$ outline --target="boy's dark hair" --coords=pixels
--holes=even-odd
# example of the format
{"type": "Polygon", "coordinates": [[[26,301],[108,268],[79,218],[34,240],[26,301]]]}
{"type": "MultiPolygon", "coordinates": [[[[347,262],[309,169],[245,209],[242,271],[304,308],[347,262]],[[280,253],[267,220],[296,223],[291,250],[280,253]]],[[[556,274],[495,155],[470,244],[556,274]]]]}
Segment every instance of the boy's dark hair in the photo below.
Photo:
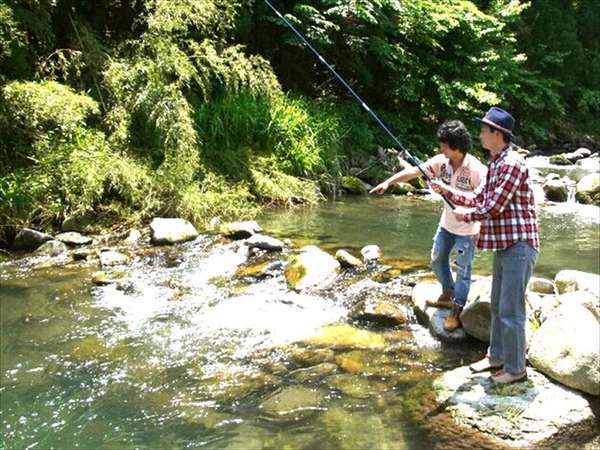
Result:
{"type": "Polygon", "coordinates": [[[465,125],[460,120],[450,120],[452,121],[447,121],[440,125],[437,131],[437,138],[438,142],[447,144],[450,148],[461,151],[464,154],[468,153],[471,147],[471,136],[465,125]]]}

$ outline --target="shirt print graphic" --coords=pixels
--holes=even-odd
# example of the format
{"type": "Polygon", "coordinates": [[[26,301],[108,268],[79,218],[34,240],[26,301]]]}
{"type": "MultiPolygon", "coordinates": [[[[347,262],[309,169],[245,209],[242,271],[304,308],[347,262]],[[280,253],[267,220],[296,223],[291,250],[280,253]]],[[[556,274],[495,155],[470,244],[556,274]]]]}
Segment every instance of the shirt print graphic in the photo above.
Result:
{"type": "Polygon", "coordinates": [[[461,171],[457,176],[456,182],[456,186],[458,189],[471,191],[473,188],[471,182],[471,178],[469,169],[463,167],[461,171]]]}

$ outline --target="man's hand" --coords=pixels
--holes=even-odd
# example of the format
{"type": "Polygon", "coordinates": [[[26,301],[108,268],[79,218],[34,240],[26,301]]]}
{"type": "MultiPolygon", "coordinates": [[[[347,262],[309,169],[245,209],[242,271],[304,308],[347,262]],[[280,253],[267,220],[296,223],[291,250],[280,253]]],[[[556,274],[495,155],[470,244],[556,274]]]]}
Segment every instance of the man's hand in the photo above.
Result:
{"type": "Polygon", "coordinates": [[[453,214],[455,218],[458,222],[464,222],[465,214],[464,212],[459,212],[453,211],[453,214]]]}
{"type": "Polygon", "coordinates": [[[389,187],[389,183],[386,181],[384,181],[370,190],[369,193],[370,194],[383,194],[389,187]]]}
{"type": "Polygon", "coordinates": [[[429,187],[437,193],[440,194],[446,194],[448,191],[448,186],[444,183],[441,182],[437,180],[432,180],[428,182],[429,186],[429,187]]]}

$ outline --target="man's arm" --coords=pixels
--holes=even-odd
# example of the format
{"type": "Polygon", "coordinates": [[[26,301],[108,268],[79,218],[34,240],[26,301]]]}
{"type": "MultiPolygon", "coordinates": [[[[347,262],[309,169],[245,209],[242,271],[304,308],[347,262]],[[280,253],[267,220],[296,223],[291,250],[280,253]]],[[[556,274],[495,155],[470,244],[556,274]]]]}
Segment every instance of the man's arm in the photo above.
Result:
{"type": "Polygon", "coordinates": [[[527,175],[527,169],[521,164],[503,166],[498,178],[499,180],[494,189],[492,197],[488,197],[487,202],[478,204],[475,210],[471,213],[465,214],[464,219],[466,222],[486,220],[497,216],[503,212],[513,197],[515,193],[527,175]]]}
{"type": "Polygon", "coordinates": [[[390,177],[369,191],[370,194],[382,194],[393,184],[408,181],[421,175],[421,173],[417,167],[410,167],[399,172],[390,177]]]}
{"type": "Polygon", "coordinates": [[[430,187],[436,192],[441,194],[445,194],[452,203],[458,206],[473,207],[483,200],[483,191],[486,183],[481,183],[474,191],[470,192],[459,191],[450,187],[446,184],[436,180],[432,180],[430,183],[430,187]]]}

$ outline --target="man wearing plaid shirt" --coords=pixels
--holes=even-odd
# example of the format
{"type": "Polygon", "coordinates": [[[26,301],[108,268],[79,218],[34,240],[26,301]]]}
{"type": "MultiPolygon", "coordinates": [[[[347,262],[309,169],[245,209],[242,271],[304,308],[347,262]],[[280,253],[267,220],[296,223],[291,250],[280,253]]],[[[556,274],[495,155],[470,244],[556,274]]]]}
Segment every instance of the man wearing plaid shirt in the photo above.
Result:
{"type": "Polygon", "coordinates": [[[494,251],[491,302],[491,316],[490,347],[485,358],[471,365],[471,370],[475,372],[495,370],[491,378],[495,383],[502,384],[525,380],[527,376],[525,364],[526,355],[525,334],[526,316],[525,293],[539,251],[539,239],[536,209],[528,171],[524,161],[510,143],[515,119],[501,108],[492,107],[481,121],[480,140],[483,148],[490,152],[490,163],[485,184],[470,194],[456,191],[437,181],[432,182],[433,189],[446,195],[453,204],[475,208],[470,211],[454,211],[457,220],[467,222],[482,221],[478,243],[480,249],[494,251]]]}

